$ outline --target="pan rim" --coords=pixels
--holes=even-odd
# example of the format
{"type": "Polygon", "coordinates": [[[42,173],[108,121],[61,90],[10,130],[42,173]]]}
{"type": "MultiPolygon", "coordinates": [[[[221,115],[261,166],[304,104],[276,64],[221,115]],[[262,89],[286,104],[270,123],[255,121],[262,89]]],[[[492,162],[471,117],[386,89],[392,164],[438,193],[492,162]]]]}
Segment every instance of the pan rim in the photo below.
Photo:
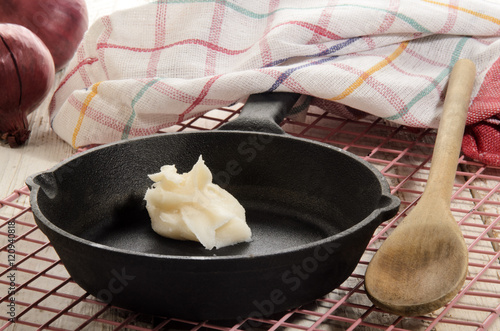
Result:
{"type": "Polygon", "coordinates": [[[358,156],[350,152],[326,143],[298,137],[288,134],[267,133],[256,131],[232,130],[211,130],[207,131],[163,133],[147,136],[136,137],[104,144],[73,155],[46,170],[31,175],[26,179],[26,183],[30,189],[30,204],[35,218],[51,231],[71,241],[97,249],[130,256],[134,256],[164,260],[193,261],[210,261],[253,260],[270,256],[293,254],[315,248],[333,241],[340,237],[347,238],[377,219],[379,213],[396,209],[399,205],[399,199],[391,194],[389,185],[383,174],[370,163],[358,156]],[[82,238],[67,231],[57,226],[45,217],[38,204],[38,196],[41,186],[33,180],[40,175],[54,172],[77,159],[117,145],[128,144],[135,141],[153,139],[161,139],[161,137],[176,135],[195,135],[218,134],[222,132],[232,134],[257,135],[273,136],[279,139],[290,139],[304,143],[314,144],[324,148],[328,148],[351,158],[360,163],[369,170],[377,179],[380,186],[380,200],[390,200],[386,204],[375,209],[363,219],[354,225],[340,232],[322,239],[300,245],[261,254],[216,255],[217,249],[213,250],[214,255],[206,256],[199,256],[193,255],[189,256],[149,253],[113,247],[82,238]]]}

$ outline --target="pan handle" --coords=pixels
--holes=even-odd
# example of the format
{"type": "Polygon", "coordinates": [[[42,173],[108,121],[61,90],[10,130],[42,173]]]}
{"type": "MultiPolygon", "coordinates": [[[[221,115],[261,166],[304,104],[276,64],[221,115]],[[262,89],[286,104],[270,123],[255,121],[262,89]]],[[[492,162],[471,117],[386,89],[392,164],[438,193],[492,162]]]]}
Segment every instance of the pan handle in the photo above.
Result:
{"type": "Polygon", "coordinates": [[[219,130],[257,131],[259,132],[285,134],[284,130],[279,125],[288,114],[301,95],[299,94],[283,92],[267,92],[269,93],[255,94],[251,95],[243,107],[239,116],[235,119],[219,127],[219,130]]]}

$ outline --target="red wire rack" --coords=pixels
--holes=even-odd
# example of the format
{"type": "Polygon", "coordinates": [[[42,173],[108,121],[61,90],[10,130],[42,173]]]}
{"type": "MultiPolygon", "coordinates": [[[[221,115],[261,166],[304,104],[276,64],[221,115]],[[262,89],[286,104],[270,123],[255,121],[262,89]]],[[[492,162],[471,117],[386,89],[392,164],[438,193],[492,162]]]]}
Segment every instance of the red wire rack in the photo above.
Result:
{"type": "MultiPolygon", "coordinates": [[[[425,187],[435,135],[435,130],[415,129],[399,126],[369,117],[362,120],[347,120],[313,109],[304,118],[284,121],[283,128],[292,135],[325,142],[357,154],[378,168],[390,182],[392,192],[403,201],[398,215],[378,228],[353,274],[340,286],[327,295],[301,307],[267,318],[253,316],[243,321],[218,323],[210,321],[198,322],[141,314],[105,304],[88,294],[72,281],[48,240],[36,226],[29,205],[29,190],[25,186],[0,201],[0,267],[0,330],[18,329],[25,330],[281,330],[500,330],[500,169],[460,158],[451,209],[464,234],[469,250],[469,271],[464,287],[448,305],[426,316],[402,317],[385,313],[372,305],[364,291],[364,272],[373,254],[417,201],[425,187]],[[15,290],[14,295],[9,295],[9,290],[15,290]],[[15,314],[15,321],[9,320],[15,314]]],[[[238,114],[238,106],[212,111],[167,130],[172,131],[206,130],[216,128],[238,114]]]]}

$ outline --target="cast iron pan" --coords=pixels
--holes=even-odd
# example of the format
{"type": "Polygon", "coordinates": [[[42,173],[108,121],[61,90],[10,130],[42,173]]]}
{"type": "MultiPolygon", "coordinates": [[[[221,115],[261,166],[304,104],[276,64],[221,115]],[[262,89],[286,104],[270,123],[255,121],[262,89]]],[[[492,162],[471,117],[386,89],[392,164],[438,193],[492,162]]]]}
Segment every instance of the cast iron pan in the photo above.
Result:
{"type": "Polygon", "coordinates": [[[390,193],[388,184],[380,172],[356,156],[332,146],[284,134],[278,124],[299,96],[282,92],[251,96],[240,117],[218,130],[156,135],[114,143],[93,149],[70,158],[48,171],[34,175],[26,180],[31,192],[30,201],[37,224],[47,236],[73,279],[84,289],[99,299],[117,306],[151,314],[196,320],[216,320],[266,316],[305,304],[327,294],[341,284],[353,271],[378,225],[396,214],[400,201],[390,193]],[[152,183],[147,175],[158,171],[163,164],[175,164],[179,172],[189,171],[201,154],[214,176],[214,181],[234,195],[246,209],[247,221],[253,232],[253,241],[219,249],[207,250],[199,243],[168,239],[153,233],[143,198],[146,190],[152,183]]]}

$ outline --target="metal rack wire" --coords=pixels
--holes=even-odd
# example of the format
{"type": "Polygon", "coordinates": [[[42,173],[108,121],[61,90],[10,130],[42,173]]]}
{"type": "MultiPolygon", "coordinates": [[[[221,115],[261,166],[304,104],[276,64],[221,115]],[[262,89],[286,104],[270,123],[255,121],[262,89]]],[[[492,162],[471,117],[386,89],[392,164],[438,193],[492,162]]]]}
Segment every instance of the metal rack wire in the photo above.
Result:
{"type": "MultiPolygon", "coordinates": [[[[405,318],[386,313],[373,306],[364,293],[363,276],[367,265],[376,250],[418,200],[426,183],[435,134],[433,130],[415,129],[389,124],[379,119],[347,120],[313,109],[303,120],[286,120],[282,127],[289,133],[296,136],[322,141],[350,151],[375,165],[390,182],[392,193],[400,197],[402,204],[398,215],[378,228],[353,274],[339,287],[326,296],[296,309],[267,318],[253,316],[239,322],[187,321],[174,318],[140,314],[105,304],[86,293],[71,279],[48,240],[36,226],[29,205],[29,191],[27,187],[20,188],[0,201],[0,330],[35,330],[39,329],[56,330],[351,330],[475,330],[500,330],[500,168],[488,167],[461,157],[452,202],[452,212],[459,223],[469,248],[469,272],[463,289],[448,305],[430,315],[405,318]]],[[[238,106],[213,111],[168,129],[168,131],[202,130],[216,128],[238,114],[238,106]]]]}

